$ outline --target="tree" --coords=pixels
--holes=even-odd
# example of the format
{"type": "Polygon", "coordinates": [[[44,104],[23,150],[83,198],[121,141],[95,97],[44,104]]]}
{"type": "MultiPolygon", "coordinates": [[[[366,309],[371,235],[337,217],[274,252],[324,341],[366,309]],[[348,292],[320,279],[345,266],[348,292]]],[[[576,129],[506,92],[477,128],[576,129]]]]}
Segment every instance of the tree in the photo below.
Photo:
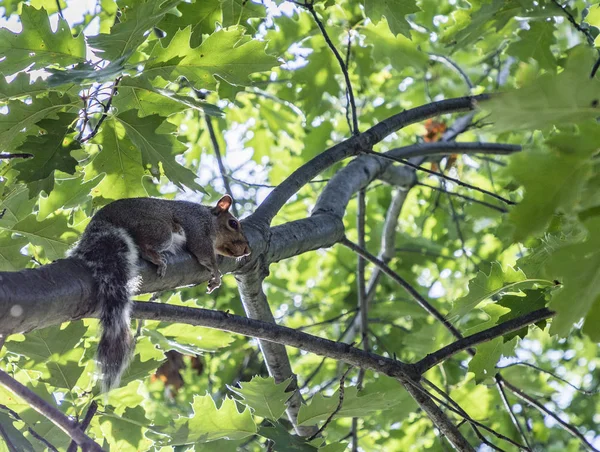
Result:
{"type": "Polygon", "coordinates": [[[581,1],[389,1],[261,2],[226,0],[102,0],[88,13],[75,3],[41,0],[33,2],[3,1],[4,18],[18,18],[23,30],[0,29],[0,103],[0,194],[0,430],[0,450],[142,450],[400,450],[598,450],[599,375],[600,263],[599,82],[596,37],[600,29],[600,6],[581,1]],[[117,198],[144,196],[201,200],[226,191],[234,194],[253,253],[243,260],[221,259],[224,285],[209,297],[202,283],[210,276],[185,251],[172,257],[165,278],[157,278],[154,266],[141,261],[142,281],[135,306],[136,353],[120,387],[102,396],[94,376],[97,327],[93,280],[85,267],[63,256],[98,208],[117,198]]]}

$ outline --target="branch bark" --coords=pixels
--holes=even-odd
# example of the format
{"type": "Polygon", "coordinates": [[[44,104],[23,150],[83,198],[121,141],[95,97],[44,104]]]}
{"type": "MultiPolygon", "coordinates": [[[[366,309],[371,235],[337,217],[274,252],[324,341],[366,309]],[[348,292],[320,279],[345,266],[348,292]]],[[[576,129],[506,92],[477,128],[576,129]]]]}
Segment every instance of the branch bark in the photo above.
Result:
{"type": "Polygon", "coordinates": [[[529,313],[502,323],[493,327],[463,338],[448,345],[426,356],[415,364],[415,365],[421,375],[436,365],[444,361],[453,355],[477,345],[518,330],[529,325],[554,316],[554,312],[546,308],[543,308],[529,313]]]}
{"type": "Polygon", "coordinates": [[[4,371],[0,370],[0,383],[14,394],[27,402],[30,406],[48,419],[67,434],[70,437],[86,452],[103,452],[102,448],[90,438],[80,429],[78,424],[65,416],[64,414],[17,381],[4,371]]]}

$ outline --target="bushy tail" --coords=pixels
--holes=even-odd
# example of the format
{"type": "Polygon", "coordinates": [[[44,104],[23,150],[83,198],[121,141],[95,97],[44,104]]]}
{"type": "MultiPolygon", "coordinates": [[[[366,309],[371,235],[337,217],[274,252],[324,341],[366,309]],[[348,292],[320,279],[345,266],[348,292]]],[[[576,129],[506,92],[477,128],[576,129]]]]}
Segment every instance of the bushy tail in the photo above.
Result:
{"type": "Polygon", "coordinates": [[[133,338],[130,329],[130,319],[132,282],[136,278],[138,253],[137,248],[128,233],[124,230],[104,221],[92,220],[81,239],[70,253],[70,257],[80,259],[91,271],[96,282],[96,288],[102,333],[97,352],[97,360],[101,376],[103,393],[118,386],[123,372],[127,366],[134,348],[133,338]]]}

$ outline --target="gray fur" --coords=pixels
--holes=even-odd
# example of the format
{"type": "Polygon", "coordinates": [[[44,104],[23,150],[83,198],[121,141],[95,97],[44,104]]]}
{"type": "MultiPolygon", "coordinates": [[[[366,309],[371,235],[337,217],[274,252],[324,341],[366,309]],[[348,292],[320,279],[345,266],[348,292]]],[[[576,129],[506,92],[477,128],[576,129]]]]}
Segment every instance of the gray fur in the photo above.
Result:
{"type": "Polygon", "coordinates": [[[185,201],[175,201],[152,198],[135,198],[119,200],[108,204],[94,215],[80,240],[69,253],[70,257],[81,260],[91,271],[95,279],[102,332],[97,353],[97,360],[101,375],[103,391],[107,391],[117,386],[133,352],[134,344],[130,329],[131,296],[139,284],[138,259],[141,257],[157,265],[157,274],[164,277],[167,267],[166,253],[175,253],[185,246],[199,262],[210,270],[212,275],[208,285],[209,292],[220,286],[220,276],[215,253],[233,257],[237,257],[249,254],[249,246],[238,221],[228,211],[233,199],[226,195],[212,208],[185,201]]]}

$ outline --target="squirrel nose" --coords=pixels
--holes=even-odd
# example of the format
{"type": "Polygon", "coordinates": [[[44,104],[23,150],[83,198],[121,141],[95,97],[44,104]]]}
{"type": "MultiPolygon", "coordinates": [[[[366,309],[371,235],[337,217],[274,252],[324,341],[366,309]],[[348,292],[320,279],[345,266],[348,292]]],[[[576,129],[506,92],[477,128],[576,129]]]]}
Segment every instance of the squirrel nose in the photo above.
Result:
{"type": "Polygon", "coordinates": [[[248,244],[246,244],[244,250],[244,255],[250,255],[251,252],[248,244]]]}

